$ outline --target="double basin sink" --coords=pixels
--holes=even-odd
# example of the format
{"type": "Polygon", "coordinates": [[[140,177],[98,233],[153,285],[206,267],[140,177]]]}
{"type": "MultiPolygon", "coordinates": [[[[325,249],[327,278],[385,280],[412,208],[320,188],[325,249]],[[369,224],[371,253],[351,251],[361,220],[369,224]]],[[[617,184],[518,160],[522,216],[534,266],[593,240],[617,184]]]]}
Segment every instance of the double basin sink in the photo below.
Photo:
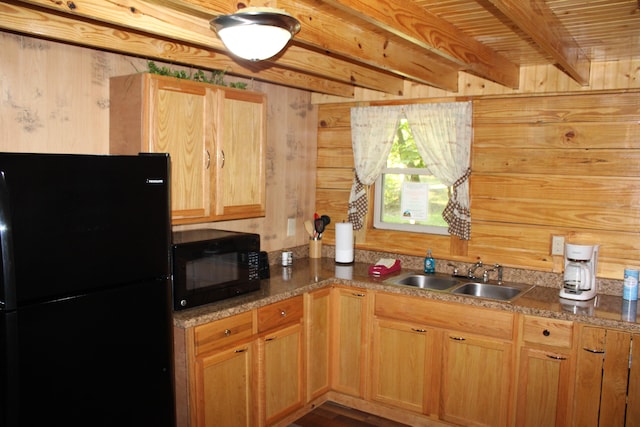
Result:
{"type": "Polygon", "coordinates": [[[514,300],[530,290],[534,286],[515,283],[501,284],[480,282],[466,277],[456,277],[440,275],[431,275],[414,272],[404,273],[386,280],[383,283],[408,286],[435,291],[445,292],[457,295],[463,295],[480,298],[509,302],[514,300]]]}

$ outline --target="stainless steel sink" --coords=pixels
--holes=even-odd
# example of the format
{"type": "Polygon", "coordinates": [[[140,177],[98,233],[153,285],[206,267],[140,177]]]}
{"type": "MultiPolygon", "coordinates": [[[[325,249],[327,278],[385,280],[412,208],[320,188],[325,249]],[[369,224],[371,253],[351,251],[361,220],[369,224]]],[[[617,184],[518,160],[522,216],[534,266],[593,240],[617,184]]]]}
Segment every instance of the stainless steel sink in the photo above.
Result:
{"type": "Polygon", "coordinates": [[[389,283],[410,286],[425,289],[443,291],[461,283],[457,280],[449,277],[441,277],[430,275],[415,273],[412,274],[405,275],[390,279],[385,282],[389,283]]]}
{"type": "Polygon", "coordinates": [[[503,301],[511,301],[523,294],[532,288],[532,286],[510,285],[499,285],[486,283],[468,282],[452,290],[451,293],[503,301]]]}

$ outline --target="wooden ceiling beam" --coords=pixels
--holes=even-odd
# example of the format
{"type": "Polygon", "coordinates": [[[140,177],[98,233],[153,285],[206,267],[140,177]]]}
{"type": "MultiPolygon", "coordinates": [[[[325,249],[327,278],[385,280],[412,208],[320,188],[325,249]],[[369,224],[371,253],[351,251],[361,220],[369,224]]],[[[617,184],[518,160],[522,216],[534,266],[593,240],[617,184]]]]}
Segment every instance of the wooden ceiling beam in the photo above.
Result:
{"type": "Polygon", "coordinates": [[[323,0],[323,2],[341,10],[360,20],[368,22],[444,59],[453,62],[461,69],[511,88],[519,88],[519,66],[483,44],[463,33],[453,25],[430,12],[425,8],[404,0],[323,0]]]}
{"type": "Polygon", "coordinates": [[[397,74],[414,81],[450,91],[457,91],[459,66],[436,55],[429,51],[398,42],[398,40],[372,31],[353,22],[346,22],[338,17],[328,14],[322,9],[299,0],[278,0],[278,6],[297,18],[301,23],[302,29],[294,38],[293,43],[312,47],[340,57],[349,58],[359,62],[397,74]]]}
{"type": "Polygon", "coordinates": [[[311,91],[345,97],[353,97],[353,85],[308,74],[299,73],[288,69],[272,67],[265,69],[253,69],[241,67],[225,55],[193,46],[150,36],[127,30],[109,27],[48,12],[42,9],[5,2],[0,5],[0,28],[11,31],[36,37],[51,39],[109,51],[117,52],[212,70],[222,70],[229,74],[311,91]]]}
{"type": "MultiPolygon", "coordinates": [[[[286,67],[289,74],[296,72],[310,74],[348,84],[398,95],[402,94],[404,83],[402,78],[337,58],[332,58],[317,52],[299,47],[291,46],[291,51],[285,51],[273,62],[254,63],[242,60],[236,60],[228,55],[221,41],[209,27],[208,19],[200,16],[195,16],[165,7],[161,4],[134,0],[115,2],[96,0],[76,0],[72,3],[68,2],[51,2],[47,0],[24,0],[23,3],[52,9],[58,12],[91,20],[150,34],[154,37],[165,38],[215,51],[228,59],[226,69],[235,74],[256,78],[256,70],[286,67]]],[[[68,41],[82,43],[81,39],[68,41]]]]}
{"type": "Polygon", "coordinates": [[[584,86],[588,85],[590,80],[590,60],[569,32],[545,2],[540,0],[525,1],[517,0],[489,0],[493,5],[536,43],[540,48],[554,59],[563,71],[580,84],[584,86]]]}

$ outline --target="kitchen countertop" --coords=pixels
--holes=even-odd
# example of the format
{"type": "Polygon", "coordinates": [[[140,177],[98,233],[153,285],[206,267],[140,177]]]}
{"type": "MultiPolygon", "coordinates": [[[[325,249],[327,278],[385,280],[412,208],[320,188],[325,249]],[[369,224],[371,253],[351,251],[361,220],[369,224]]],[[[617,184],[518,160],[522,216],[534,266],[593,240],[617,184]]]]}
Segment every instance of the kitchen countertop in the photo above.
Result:
{"type": "MultiPolygon", "coordinates": [[[[377,278],[368,275],[369,264],[357,262],[350,265],[340,265],[330,258],[308,259],[296,259],[292,267],[271,266],[271,278],[262,281],[260,290],[206,305],[173,313],[174,326],[181,328],[188,328],[263,306],[333,284],[338,284],[394,293],[497,309],[551,318],[576,321],[606,327],[624,329],[633,332],[640,332],[640,326],[633,311],[632,321],[623,320],[623,310],[629,302],[618,296],[600,295],[589,301],[575,301],[560,299],[558,295],[559,289],[554,287],[536,286],[532,289],[512,302],[503,302],[422,289],[410,286],[383,283],[394,275],[377,278]]],[[[399,274],[417,270],[403,268],[399,274]]],[[[636,302],[632,302],[635,309],[636,302]]]]}

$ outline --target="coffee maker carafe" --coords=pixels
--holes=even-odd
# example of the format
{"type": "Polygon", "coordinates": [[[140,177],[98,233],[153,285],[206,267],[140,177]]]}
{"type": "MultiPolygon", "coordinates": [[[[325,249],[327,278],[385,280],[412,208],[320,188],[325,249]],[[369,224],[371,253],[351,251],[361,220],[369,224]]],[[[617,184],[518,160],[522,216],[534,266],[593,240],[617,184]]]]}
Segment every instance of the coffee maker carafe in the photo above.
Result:
{"type": "Polygon", "coordinates": [[[595,297],[597,293],[596,280],[597,260],[599,245],[585,245],[565,244],[565,256],[563,286],[560,292],[560,297],[575,300],[588,300],[595,297]]]}

